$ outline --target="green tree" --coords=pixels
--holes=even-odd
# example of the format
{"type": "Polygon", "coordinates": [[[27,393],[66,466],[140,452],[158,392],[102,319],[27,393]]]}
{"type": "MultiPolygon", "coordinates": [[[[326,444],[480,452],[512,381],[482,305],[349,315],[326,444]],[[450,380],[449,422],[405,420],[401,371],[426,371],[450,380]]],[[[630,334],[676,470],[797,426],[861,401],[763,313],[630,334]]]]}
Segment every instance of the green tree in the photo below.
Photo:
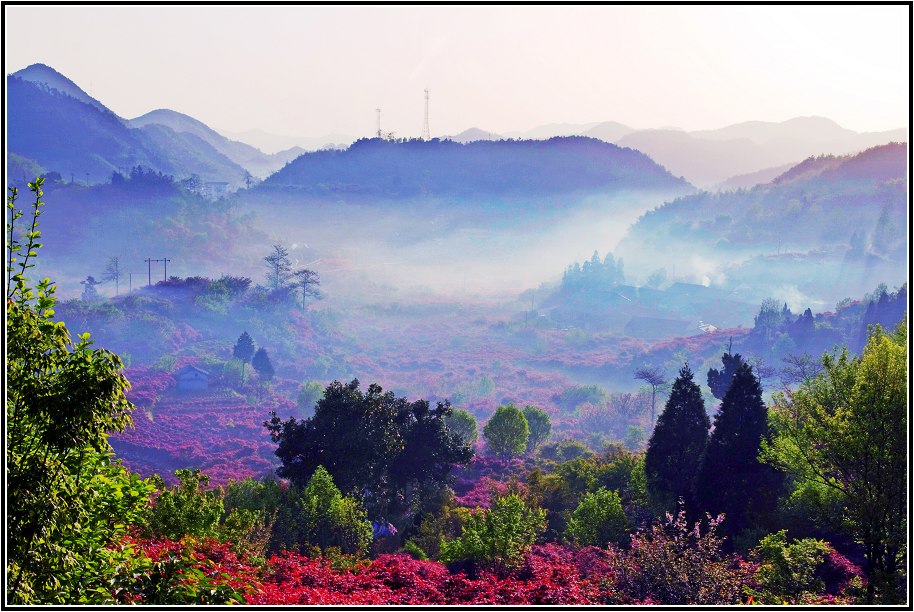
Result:
{"type": "Polygon", "coordinates": [[[441,560],[446,563],[457,561],[467,561],[507,568],[519,566],[534,543],[537,537],[545,528],[545,510],[528,506],[519,495],[512,493],[495,498],[490,509],[477,509],[475,513],[467,517],[460,538],[442,543],[441,560]]]}
{"type": "Polygon", "coordinates": [[[731,384],[737,370],[744,362],[740,354],[731,354],[732,348],[722,356],[723,367],[720,371],[715,368],[710,368],[707,375],[707,384],[715,398],[722,400],[726,394],[731,384]]]}
{"type": "Polygon", "coordinates": [[[324,389],[322,385],[315,381],[308,381],[300,386],[296,402],[299,409],[305,418],[313,415],[316,403],[320,400],[323,395],[324,389]]]}
{"type": "Polygon", "coordinates": [[[524,407],[523,413],[527,421],[529,430],[529,437],[527,443],[527,448],[528,452],[533,452],[544,442],[548,439],[551,431],[551,421],[549,415],[541,409],[531,405],[524,407]]]}
{"type": "Polygon", "coordinates": [[[160,492],[151,510],[147,525],[151,534],[177,540],[186,535],[202,538],[215,536],[224,510],[221,491],[204,489],[209,483],[209,477],[198,469],[179,469],[174,472],[180,483],[172,487],[165,487],[163,480],[156,475],[153,480],[160,492]]]}
{"type": "Polygon", "coordinates": [[[526,447],[529,436],[529,427],[526,419],[522,411],[512,404],[497,407],[495,412],[483,428],[483,434],[490,452],[504,458],[523,453],[526,447]]]}
{"type": "Polygon", "coordinates": [[[714,428],[699,464],[695,482],[696,510],[713,514],[724,513],[726,518],[721,530],[731,537],[748,528],[758,526],[774,511],[781,480],[775,470],[758,459],[761,443],[768,436],[767,409],[762,399],[762,391],[750,365],[743,363],[736,371],[729,389],[723,399],[721,407],[714,420],[714,428]]]}
{"type": "Polygon", "coordinates": [[[273,379],[275,372],[271,361],[265,348],[261,347],[255,352],[251,361],[252,366],[262,381],[269,381],[273,379]]]}
{"type": "Polygon", "coordinates": [[[233,356],[241,361],[242,365],[242,378],[241,382],[243,387],[245,374],[245,366],[251,359],[255,352],[255,346],[253,340],[246,330],[239,337],[233,348],[233,356]]]}
{"type": "Polygon", "coordinates": [[[823,355],[821,373],[801,384],[795,393],[775,395],[770,417],[775,436],[763,450],[762,459],[789,473],[795,482],[795,495],[816,490],[824,497],[833,498],[843,509],[840,517],[833,517],[864,549],[868,579],[867,596],[869,602],[880,600],[889,603],[902,596],[895,592],[906,554],[907,503],[906,490],[908,457],[906,448],[907,414],[907,345],[906,320],[890,336],[877,327],[873,330],[861,357],[850,358],[846,350],[836,355],[823,355]]]}
{"type": "Polygon", "coordinates": [[[303,541],[299,543],[304,552],[308,546],[318,546],[323,552],[330,547],[338,547],[343,553],[363,556],[370,546],[372,538],[372,526],[364,509],[351,497],[343,496],[330,475],[322,466],[318,466],[302,493],[298,502],[298,518],[303,534],[303,541]]]}
{"type": "Polygon", "coordinates": [[[586,493],[578,506],[573,512],[566,528],[566,537],[580,546],[589,546],[606,547],[609,543],[620,544],[629,526],[628,520],[622,506],[622,502],[617,492],[601,487],[596,492],[586,493]]]}
{"type": "Polygon", "coordinates": [[[80,335],[75,344],[63,322],[54,321],[55,287],[48,278],[32,285],[26,276],[40,248],[38,222],[41,211],[43,178],[28,184],[35,196],[31,222],[24,231],[15,226],[24,213],[15,205],[19,190],[11,189],[7,200],[6,417],[6,535],[7,602],[15,604],[100,602],[111,600],[107,585],[116,567],[131,554],[108,546],[125,534],[127,525],[141,520],[152,486],[113,461],[107,433],[122,430],[131,423],[130,414],[133,408],[124,394],[130,385],[121,372],[121,362],[114,353],[92,347],[88,334],[80,335]]]}
{"type": "Polygon", "coordinates": [[[307,419],[282,421],[274,413],[267,426],[278,445],[276,454],[282,462],[277,474],[303,487],[320,464],[324,467],[343,492],[361,495],[368,490],[365,503],[371,517],[389,519],[422,509],[425,503],[438,498],[439,491],[448,485],[454,464],[468,464],[474,452],[458,435],[447,428],[445,418],[452,413],[449,403],[439,403],[433,410],[425,400],[410,402],[371,384],[365,393],[359,389],[359,380],[344,385],[336,380],[326,388],[313,416],[307,419]]]}
{"type": "Polygon", "coordinates": [[[478,441],[478,427],[476,418],[466,410],[453,410],[451,415],[446,418],[445,421],[449,429],[459,435],[466,445],[472,446],[478,441]]]}
{"type": "Polygon", "coordinates": [[[690,508],[692,499],[691,492],[701,457],[707,443],[710,424],[699,387],[693,381],[693,374],[686,364],[674,382],[665,407],[649,440],[644,462],[647,490],[652,505],[659,511],[673,511],[681,498],[690,508]]]}
{"type": "Polygon", "coordinates": [[[815,574],[830,549],[828,543],[810,538],[798,540],[790,544],[787,543],[786,529],[764,536],[751,555],[760,565],[754,577],[760,588],[753,591],[761,604],[805,604],[804,596],[815,595],[823,591],[825,587],[824,582],[815,574]]]}

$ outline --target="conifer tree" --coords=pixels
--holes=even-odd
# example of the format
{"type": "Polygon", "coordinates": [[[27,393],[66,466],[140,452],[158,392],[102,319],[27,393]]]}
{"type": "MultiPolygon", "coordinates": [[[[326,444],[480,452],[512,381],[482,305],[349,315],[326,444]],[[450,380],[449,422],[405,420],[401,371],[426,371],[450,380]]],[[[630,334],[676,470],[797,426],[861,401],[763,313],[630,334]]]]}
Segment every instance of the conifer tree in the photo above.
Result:
{"type": "Polygon", "coordinates": [[[648,495],[656,509],[674,512],[679,498],[691,506],[691,488],[698,468],[701,455],[707,443],[710,420],[706,412],[700,389],[693,381],[693,374],[687,364],[680,370],[665,407],[650,438],[645,457],[645,470],[648,495]]]}
{"type": "Polygon", "coordinates": [[[238,339],[233,348],[233,356],[242,362],[242,386],[244,385],[245,369],[246,365],[251,359],[255,352],[255,348],[253,340],[245,330],[238,339]]]}
{"type": "Polygon", "coordinates": [[[750,365],[743,363],[737,368],[730,386],[714,419],[714,429],[701,459],[694,487],[694,493],[698,511],[713,514],[724,513],[726,517],[722,527],[726,534],[732,536],[759,523],[765,515],[774,509],[781,478],[775,470],[758,460],[761,441],[768,438],[767,408],[762,399],[762,389],[750,365]]]}

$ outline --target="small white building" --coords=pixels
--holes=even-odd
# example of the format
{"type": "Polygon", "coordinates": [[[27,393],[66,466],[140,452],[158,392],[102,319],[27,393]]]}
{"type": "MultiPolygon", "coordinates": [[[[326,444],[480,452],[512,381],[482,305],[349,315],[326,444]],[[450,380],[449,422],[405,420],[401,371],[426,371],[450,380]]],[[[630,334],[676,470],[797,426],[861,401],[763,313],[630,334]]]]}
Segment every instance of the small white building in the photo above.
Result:
{"type": "Polygon", "coordinates": [[[192,365],[185,365],[174,374],[177,381],[177,390],[180,392],[195,392],[208,390],[208,381],[209,373],[192,365]]]}

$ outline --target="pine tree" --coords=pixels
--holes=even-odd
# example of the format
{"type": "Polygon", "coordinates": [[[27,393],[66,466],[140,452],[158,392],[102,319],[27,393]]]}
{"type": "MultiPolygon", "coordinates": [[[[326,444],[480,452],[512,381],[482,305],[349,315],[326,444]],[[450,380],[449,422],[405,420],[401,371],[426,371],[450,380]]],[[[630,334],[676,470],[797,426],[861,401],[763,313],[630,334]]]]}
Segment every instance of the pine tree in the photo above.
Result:
{"type": "Polygon", "coordinates": [[[233,348],[233,356],[242,362],[242,386],[244,385],[245,369],[246,365],[251,359],[255,352],[255,346],[253,340],[245,330],[238,339],[233,348]]]}
{"type": "Polygon", "coordinates": [[[700,389],[693,381],[693,374],[686,364],[680,371],[665,407],[650,438],[645,458],[646,486],[651,501],[657,510],[675,511],[678,498],[682,498],[691,507],[691,487],[698,469],[701,455],[707,443],[710,420],[706,412],[700,389]]]}
{"type": "Polygon", "coordinates": [[[773,511],[781,481],[779,474],[770,466],[760,463],[758,459],[761,442],[768,437],[767,408],[762,399],[762,389],[750,365],[743,363],[738,367],[720,408],[714,419],[714,429],[701,459],[694,487],[694,493],[698,511],[713,514],[724,513],[726,517],[722,527],[726,534],[732,536],[761,522],[766,513],[773,511]]]}

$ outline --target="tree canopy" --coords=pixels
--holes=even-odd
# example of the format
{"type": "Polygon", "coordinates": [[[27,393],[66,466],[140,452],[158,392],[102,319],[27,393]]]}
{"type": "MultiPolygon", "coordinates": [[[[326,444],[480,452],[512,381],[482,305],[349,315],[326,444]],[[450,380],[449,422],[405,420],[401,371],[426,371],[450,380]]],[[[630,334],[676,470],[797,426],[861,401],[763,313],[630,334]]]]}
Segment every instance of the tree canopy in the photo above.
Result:
{"type": "Polygon", "coordinates": [[[483,432],[489,449],[492,453],[501,457],[507,457],[523,453],[526,447],[530,432],[528,422],[522,411],[512,404],[499,406],[484,427],[483,432]]]}
{"type": "Polygon", "coordinates": [[[447,485],[453,465],[469,463],[474,452],[460,436],[448,429],[444,418],[452,413],[449,403],[439,403],[433,409],[426,400],[409,401],[372,383],[363,393],[357,379],[347,384],[335,381],[328,385],[316,406],[314,416],[303,420],[290,419],[284,422],[275,415],[266,424],[278,446],[276,454],[283,463],[277,473],[302,487],[321,464],[343,491],[365,496],[365,503],[371,518],[389,518],[434,497],[434,492],[447,485]]]}

